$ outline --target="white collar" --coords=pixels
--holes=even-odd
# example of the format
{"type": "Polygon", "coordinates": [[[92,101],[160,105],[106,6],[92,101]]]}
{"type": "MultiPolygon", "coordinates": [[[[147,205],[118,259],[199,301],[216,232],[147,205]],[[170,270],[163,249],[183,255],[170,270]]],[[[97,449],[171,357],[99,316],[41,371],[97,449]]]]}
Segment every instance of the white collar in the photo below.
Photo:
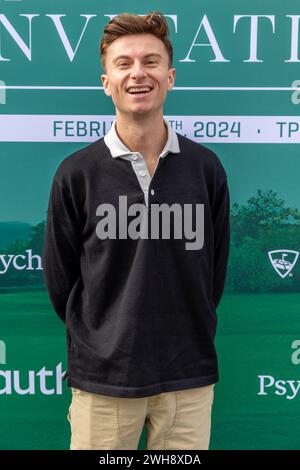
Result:
{"type": "MultiPolygon", "coordinates": [[[[120,139],[116,131],[116,120],[114,120],[110,129],[104,138],[105,144],[109,147],[112,157],[119,157],[127,155],[131,155],[136,152],[130,151],[120,139]]],[[[174,153],[180,153],[178,138],[176,133],[171,127],[170,123],[164,118],[164,122],[167,128],[168,135],[167,141],[162,151],[159,156],[164,158],[169,152],[174,153]]]]}

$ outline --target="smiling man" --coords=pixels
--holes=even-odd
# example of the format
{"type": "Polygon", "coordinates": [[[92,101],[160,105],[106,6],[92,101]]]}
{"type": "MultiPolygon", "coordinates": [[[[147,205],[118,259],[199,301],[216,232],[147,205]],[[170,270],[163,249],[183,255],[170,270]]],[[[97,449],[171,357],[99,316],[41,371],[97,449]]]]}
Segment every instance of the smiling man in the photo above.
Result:
{"type": "Polygon", "coordinates": [[[163,106],[168,92],[174,86],[173,49],[168,37],[167,24],[162,14],[155,12],[145,16],[122,14],[115,17],[106,25],[100,46],[103,71],[101,78],[106,95],[112,98],[117,116],[106,136],[65,158],[55,172],[49,200],[43,257],[45,280],[53,307],[66,326],[68,356],[67,383],[73,392],[68,417],[71,427],[71,449],[137,449],[143,427],[147,427],[147,449],[208,449],[209,445],[214,385],[218,380],[218,367],[214,341],[217,321],[216,310],[223,292],[229,251],[229,199],[226,172],[214,152],[175,132],[163,115],[163,106]],[[194,237],[197,243],[187,243],[194,237]]]}

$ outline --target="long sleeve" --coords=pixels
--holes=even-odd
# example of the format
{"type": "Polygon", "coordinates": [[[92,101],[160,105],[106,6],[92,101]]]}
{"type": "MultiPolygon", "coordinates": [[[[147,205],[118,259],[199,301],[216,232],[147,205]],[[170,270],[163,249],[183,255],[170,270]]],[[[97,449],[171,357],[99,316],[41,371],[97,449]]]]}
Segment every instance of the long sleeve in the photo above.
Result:
{"type": "Polygon", "coordinates": [[[214,237],[214,269],[213,292],[213,299],[216,309],[220,301],[223,291],[225,283],[228,259],[229,255],[230,229],[230,222],[229,217],[230,207],[230,203],[228,187],[226,179],[218,190],[216,196],[213,209],[214,237]]]}
{"type": "Polygon", "coordinates": [[[48,293],[54,309],[64,323],[66,320],[66,307],[69,295],[80,274],[80,252],[81,248],[80,243],[81,237],[71,196],[68,187],[59,182],[54,178],[52,185],[48,204],[47,217],[43,250],[43,257],[44,279],[47,287],[48,293]]]}

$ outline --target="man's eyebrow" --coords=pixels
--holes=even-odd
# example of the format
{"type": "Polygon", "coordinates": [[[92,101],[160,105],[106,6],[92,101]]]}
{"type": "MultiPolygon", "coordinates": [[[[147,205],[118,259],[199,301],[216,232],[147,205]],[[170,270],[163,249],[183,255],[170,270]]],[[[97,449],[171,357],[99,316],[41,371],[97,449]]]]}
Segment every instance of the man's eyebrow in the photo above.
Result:
{"type": "Polygon", "coordinates": [[[119,55],[121,56],[116,56],[118,57],[114,58],[112,62],[115,63],[119,60],[122,59],[130,59],[130,57],[125,55],[119,55]]]}
{"type": "MultiPolygon", "coordinates": [[[[130,56],[125,55],[121,55],[114,58],[112,62],[115,63],[119,60],[124,59],[130,60],[130,56]]],[[[144,58],[154,57],[161,58],[161,55],[157,53],[153,53],[155,52],[151,53],[150,53],[144,56],[144,58]]]]}
{"type": "Polygon", "coordinates": [[[158,53],[150,53],[146,55],[145,58],[152,57],[152,56],[156,57],[161,58],[161,55],[158,53]]]}

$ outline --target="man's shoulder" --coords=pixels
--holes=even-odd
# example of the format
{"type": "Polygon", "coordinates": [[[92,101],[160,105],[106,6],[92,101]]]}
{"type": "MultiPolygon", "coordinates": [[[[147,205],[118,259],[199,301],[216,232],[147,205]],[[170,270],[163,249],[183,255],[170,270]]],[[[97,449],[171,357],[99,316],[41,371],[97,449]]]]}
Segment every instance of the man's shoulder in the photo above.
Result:
{"type": "Polygon", "coordinates": [[[183,135],[176,132],[178,139],[181,152],[192,156],[201,156],[201,157],[212,161],[212,162],[217,164],[220,160],[216,153],[211,149],[206,146],[195,141],[183,135]]]}
{"type": "Polygon", "coordinates": [[[78,165],[83,166],[87,166],[92,161],[96,158],[101,157],[101,152],[103,153],[104,148],[106,147],[104,143],[104,137],[99,139],[68,155],[64,158],[60,164],[61,170],[71,170],[73,167],[78,165]]]}
{"type": "Polygon", "coordinates": [[[95,166],[95,163],[100,163],[106,149],[104,142],[104,136],[96,141],[89,144],[80,149],[79,149],[63,158],[56,170],[54,177],[57,180],[65,180],[77,175],[83,175],[95,166]]]}
{"type": "Polygon", "coordinates": [[[188,158],[196,164],[200,166],[204,169],[210,169],[225,174],[224,168],[218,155],[211,149],[206,146],[176,132],[178,138],[180,150],[183,155],[188,158]]]}

